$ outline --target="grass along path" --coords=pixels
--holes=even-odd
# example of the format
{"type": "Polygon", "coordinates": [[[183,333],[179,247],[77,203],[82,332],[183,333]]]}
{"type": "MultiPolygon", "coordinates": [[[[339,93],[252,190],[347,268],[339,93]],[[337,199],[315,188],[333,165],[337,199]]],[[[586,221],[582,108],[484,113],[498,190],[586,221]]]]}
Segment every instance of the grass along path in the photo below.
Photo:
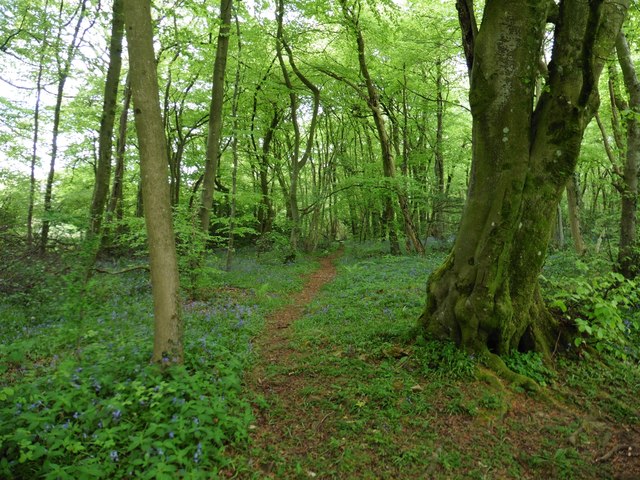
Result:
{"type": "Polygon", "coordinates": [[[638,365],[592,365],[579,359],[558,361],[557,374],[545,369],[534,357],[521,355],[507,360],[521,372],[545,383],[553,403],[513,389],[499,381],[476,381],[477,360],[462,353],[452,345],[416,339],[414,326],[424,302],[424,286],[429,272],[440,263],[442,257],[390,257],[347,247],[345,254],[323,259],[321,268],[309,278],[303,291],[293,297],[291,305],[272,314],[257,340],[257,364],[246,380],[256,416],[248,449],[227,452],[231,465],[226,473],[234,478],[321,479],[538,479],[640,479],[640,413],[636,404],[640,391],[640,369],[638,365]],[[337,277],[332,261],[338,265],[337,277]]]}

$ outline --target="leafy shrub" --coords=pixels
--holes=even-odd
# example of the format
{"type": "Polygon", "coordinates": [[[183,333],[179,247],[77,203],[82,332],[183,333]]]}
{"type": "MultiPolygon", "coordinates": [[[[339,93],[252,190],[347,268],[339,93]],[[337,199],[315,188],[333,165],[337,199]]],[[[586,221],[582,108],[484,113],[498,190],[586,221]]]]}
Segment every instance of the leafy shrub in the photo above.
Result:
{"type": "Polygon", "coordinates": [[[281,233],[274,231],[264,233],[256,242],[256,247],[258,254],[258,258],[265,263],[273,262],[286,263],[296,259],[296,253],[288,237],[281,233]]]}
{"type": "Polygon", "coordinates": [[[586,344],[594,346],[599,351],[606,351],[620,358],[626,358],[630,355],[640,359],[640,350],[634,340],[640,330],[640,285],[635,281],[626,279],[619,273],[609,272],[608,274],[585,278],[574,278],[571,285],[561,285],[557,282],[547,281],[547,289],[550,293],[551,307],[561,312],[566,318],[574,323],[579,333],[574,342],[577,347],[586,344]]]}

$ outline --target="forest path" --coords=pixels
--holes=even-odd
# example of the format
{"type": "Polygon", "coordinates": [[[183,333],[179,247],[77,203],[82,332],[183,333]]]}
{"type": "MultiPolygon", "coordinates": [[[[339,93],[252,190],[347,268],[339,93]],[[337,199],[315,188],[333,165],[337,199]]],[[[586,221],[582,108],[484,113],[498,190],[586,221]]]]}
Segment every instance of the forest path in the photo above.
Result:
{"type": "MultiPolygon", "coordinates": [[[[264,329],[254,341],[258,357],[254,368],[245,379],[247,387],[259,401],[254,407],[256,422],[252,427],[252,451],[256,453],[253,472],[267,476],[278,475],[278,466],[284,458],[291,456],[298,457],[314,451],[324,442],[327,432],[323,432],[323,424],[329,414],[318,408],[308,408],[303,390],[310,384],[326,382],[324,378],[310,378],[305,373],[304,363],[310,353],[297,350],[291,344],[292,334],[291,325],[304,315],[306,308],[318,294],[322,287],[333,280],[337,273],[334,263],[343,253],[342,248],[320,259],[320,268],[308,276],[302,290],[294,295],[290,303],[267,316],[264,329]]],[[[304,472],[313,478],[315,472],[304,472]]]]}

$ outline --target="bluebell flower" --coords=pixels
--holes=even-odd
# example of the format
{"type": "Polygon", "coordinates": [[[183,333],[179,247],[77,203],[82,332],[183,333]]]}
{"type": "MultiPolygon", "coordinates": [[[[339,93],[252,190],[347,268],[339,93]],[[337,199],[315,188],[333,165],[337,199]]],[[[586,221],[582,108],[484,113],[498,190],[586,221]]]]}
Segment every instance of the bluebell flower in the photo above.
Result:
{"type": "Polygon", "coordinates": [[[175,437],[175,433],[172,431],[170,431],[168,435],[169,437],[169,438],[173,439],[175,437]]]}
{"type": "Polygon", "coordinates": [[[113,460],[111,461],[117,462],[118,460],[118,452],[116,450],[112,450],[110,453],[110,458],[113,460]]]}
{"type": "Polygon", "coordinates": [[[113,419],[117,421],[118,420],[120,419],[122,413],[121,410],[117,409],[112,413],[112,415],[113,419]]]}
{"type": "Polygon", "coordinates": [[[194,462],[197,463],[199,462],[202,452],[202,443],[199,442],[197,446],[197,449],[195,453],[194,454],[194,462]]]}

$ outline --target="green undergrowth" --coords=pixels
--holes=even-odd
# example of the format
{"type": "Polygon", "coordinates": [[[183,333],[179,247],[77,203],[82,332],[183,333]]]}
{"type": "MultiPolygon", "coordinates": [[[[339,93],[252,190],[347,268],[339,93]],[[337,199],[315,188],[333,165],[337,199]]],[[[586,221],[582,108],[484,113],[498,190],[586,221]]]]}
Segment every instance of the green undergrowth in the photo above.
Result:
{"type": "Polygon", "coordinates": [[[464,353],[451,344],[424,340],[414,329],[423,307],[427,275],[442,262],[444,253],[397,257],[385,255],[380,245],[348,246],[338,265],[338,276],[307,309],[305,316],[295,323],[292,344],[297,352],[296,365],[272,366],[267,373],[277,382],[300,381],[304,385],[293,394],[302,409],[293,411],[276,396],[261,397],[257,403],[269,413],[270,423],[286,431],[282,444],[253,447],[249,452],[236,454],[232,460],[234,472],[241,478],[353,478],[561,478],[590,479],[613,477],[608,462],[593,464],[594,457],[610,448],[604,442],[617,423],[639,423],[633,400],[640,392],[638,365],[613,359],[607,364],[592,362],[573,353],[554,366],[545,365],[538,354],[516,353],[504,360],[509,368],[543,386],[556,403],[505,384],[494,375],[478,359],[464,353]],[[608,436],[601,429],[575,435],[580,428],[580,416],[592,416],[596,410],[607,422],[608,436]]]}
{"type": "MultiPolygon", "coordinates": [[[[252,415],[249,402],[241,388],[241,375],[253,359],[251,338],[261,329],[265,312],[287,301],[287,293],[302,287],[301,274],[314,269],[317,263],[300,257],[295,264],[257,261],[254,251],[237,255],[231,272],[221,271],[222,260],[213,259],[207,263],[207,279],[197,301],[185,299],[183,307],[185,327],[185,366],[167,368],[150,364],[153,340],[153,322],[148,275],[141,269],[118,275],[96,274],[85,289],[80,289],[70,276],[46,279],[30,294],[4,298],[0,305],[3,326],[0,336],[0,477],[10,479],[39,478],[62,479],[93,478],[212,478],[225,464],[224,452],[228,445],[244,445],[252,415]]],[[[107,265],[107,269],[118,270],[122,265],[107,265]]]]}

